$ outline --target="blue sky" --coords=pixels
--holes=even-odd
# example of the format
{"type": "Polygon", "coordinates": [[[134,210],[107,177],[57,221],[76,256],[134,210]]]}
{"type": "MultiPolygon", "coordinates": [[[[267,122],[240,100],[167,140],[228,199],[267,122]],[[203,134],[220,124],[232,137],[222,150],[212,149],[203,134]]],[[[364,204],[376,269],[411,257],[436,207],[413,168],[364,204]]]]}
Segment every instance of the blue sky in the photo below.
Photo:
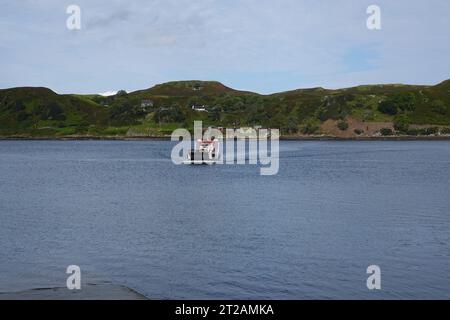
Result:
{"type": "Polygon", "coordinates": [[[338,88],[362,84],[389,83],[434,84],[450,77],[450,0],[398,0],[394,1],[338,0],[270,0],[146,0],[109,1],[87,0],[0,0],[0,88],[20,86],[46,86],[60,93],[98,93],[123,89],[130,91],[147,88],[166,81],[194,79],[219,81],[234,88],[266,93],[316,86],[338,88]],[[81,30],[73,31],[66,29],[66,9],[71,3],[81,7],[81,30]],[[367,6],[375,4],[381,8],[382,29],[373,31],[366,28],[367,6]]]}

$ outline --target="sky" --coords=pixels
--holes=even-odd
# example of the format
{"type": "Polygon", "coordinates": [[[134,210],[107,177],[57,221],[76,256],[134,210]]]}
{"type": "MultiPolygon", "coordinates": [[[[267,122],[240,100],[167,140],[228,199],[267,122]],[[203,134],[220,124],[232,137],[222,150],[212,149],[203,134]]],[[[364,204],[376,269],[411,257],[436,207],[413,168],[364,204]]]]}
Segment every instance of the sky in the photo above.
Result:
{"type": "Polygon", "coordinates": [[[450,1],[446,0],[270,0],[107,0],[0,0],[0,88],[23,86],[39,86],[48,87],[59,93],[101,93],[122,90],[133,91],[151,87],[156,84],[178,80],[217,80],[233,88],[258,92],[263,94],[310,87],[341,88],[364,84],[398,83],[419,84],[435,84],[450,78],[450,1]],[[368,18],[367,7],[375,4],[381,9],[381,30],[368,30],[366,23],[368,18]],[[69,5],[77,5],[81,10],[81,30],[67,29],[66,22],[70,15],[65,12],[69,5]]]}

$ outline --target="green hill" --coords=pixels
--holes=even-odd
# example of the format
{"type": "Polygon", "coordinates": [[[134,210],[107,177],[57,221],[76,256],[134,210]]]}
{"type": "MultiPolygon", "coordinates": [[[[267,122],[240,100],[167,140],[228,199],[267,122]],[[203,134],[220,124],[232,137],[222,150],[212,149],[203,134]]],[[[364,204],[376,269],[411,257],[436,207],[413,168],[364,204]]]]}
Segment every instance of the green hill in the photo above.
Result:
{"type": "Polygon", "coordinates": [[[86,99],[71,95],[59,95],[47,88],[35,87],[24,87],[20,88],[16,88],[0,90],[0,135],[26,135],[39,136],[66,135],[86,132],[90,126],[107,126],[108,120],[108,110],[90,99],[86,99]]]}
{"type": "Polygon", "coordinates": [[[382,125],[398,134],[416,135],[440,133],[447,134],[450,123],[450,80],[431,86],[393,84],[389,85],[367,85],[335,90],[320,88],[302,89],[266,95],[232,89],[218,82],[193,80],[164,83],[148,89],[128,93],[121,91],[107,98],[99,95],[60,95],[47,88],[31,87],[15,88],[0,90],[0,136],[22,136],[114,135],[156,135],[169,134],[175,127],[191,128],[194,120],[203,120],[204,124],[223,127],[244,126],[260,126],[281,129],[282,135],[299,135],[322,134],[348,137],[362,135],[390,134],[380,129],[382,125]],[[193,106],[206,108],[207,112],[193,109],[193,106]]]}
{"type": "Polygon", "coordinates": [[[134,92],[131,95],[140,96],[150,95],[155,96],[168,96],[166,97],[174,96],[191,97],[200,95],[203,96],[210,96],[214,97],[222,95],[231,95],[252,94],[254,93],[235,90],[226,86],[219,82],[213,81],[200,81],[193,80],[189,81],[177,81],[160,84],[148,89],[134,92]]]}

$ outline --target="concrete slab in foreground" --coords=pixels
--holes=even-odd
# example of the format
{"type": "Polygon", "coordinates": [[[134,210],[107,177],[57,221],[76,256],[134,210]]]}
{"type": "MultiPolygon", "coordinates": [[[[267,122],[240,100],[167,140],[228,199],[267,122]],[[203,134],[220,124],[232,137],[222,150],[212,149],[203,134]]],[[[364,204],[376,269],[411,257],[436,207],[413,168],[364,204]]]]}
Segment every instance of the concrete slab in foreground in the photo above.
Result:
{"type": "Polygon", "coordinates": [[[0,300],[147,300],[146,297],[131,289],[124,286],[109,284],[88,284],[82,286],[81,290],[69,290],[66,288],[42,288],[29,290],[20,292],[4,293],[0,293],[0,300]]]}

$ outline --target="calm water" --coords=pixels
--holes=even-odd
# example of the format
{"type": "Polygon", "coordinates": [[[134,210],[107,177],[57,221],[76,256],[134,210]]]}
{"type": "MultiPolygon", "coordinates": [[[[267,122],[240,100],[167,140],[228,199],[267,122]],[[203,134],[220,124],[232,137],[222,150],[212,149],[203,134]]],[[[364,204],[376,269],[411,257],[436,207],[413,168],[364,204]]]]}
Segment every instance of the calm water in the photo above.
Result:
{"type": "Polygon", "coordinates": [[[66,266],[76,264],[82,268],[82,282],[109,282],[127,285],[152,298],[273,299],[333,298],[450,298],[450,142],[281,142],[280,173],[275,176],[260,176],[257,166],[174,166],[169,159],[172,142],[122,142],[2,141],[0,145],[0,293],[39,287],[65,286],[66,266]],[[382,272],[382,291],[369,291],[366,286],[366,268],[372,264],[380,265],[382,272]]]}

